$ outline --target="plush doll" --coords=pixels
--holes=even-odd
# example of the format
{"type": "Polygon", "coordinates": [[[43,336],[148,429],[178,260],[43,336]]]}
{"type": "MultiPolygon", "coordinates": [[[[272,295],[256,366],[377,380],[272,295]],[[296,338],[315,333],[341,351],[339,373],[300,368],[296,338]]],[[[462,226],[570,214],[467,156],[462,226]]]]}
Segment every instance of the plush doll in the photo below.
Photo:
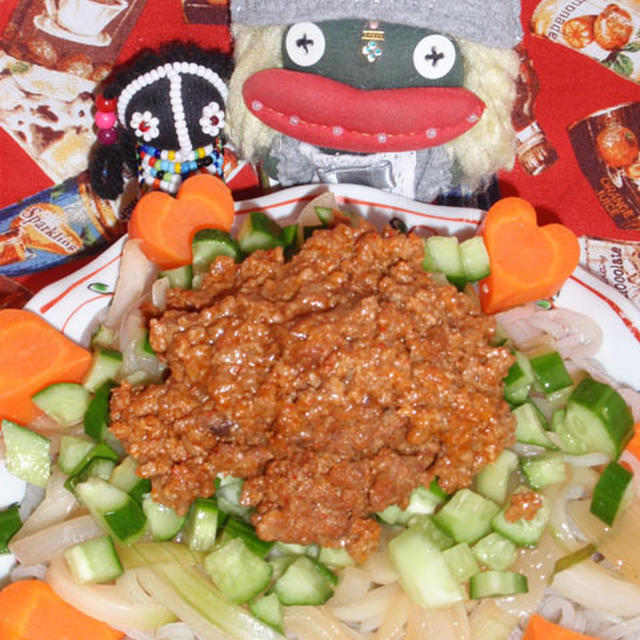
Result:
{"type": "Polygon", "coordinates": [[[259,164],[272,181],[284,186],[316,181],[366,184],[426,202],[453,191],[466,195],[484,188],[500,168],[511,168],[515,155],[515,134],[510,116],[515,97],[519,63],[515,48],[522,37],[519,0],[395,0],[391,2],[286,0],[231,0],[232,32],[235,43],[235,69],[231,76],[226,134],[242,155],[259,164]]]}
{"type": "Polygon", "coordinates": [[[193,173],[207,171],[222,177],[225,151],[223,133],[229,78],[233,63],[231,57],[219,52],[209,52],[192,45],[172,43],[157,51],[144,51],[113,75],[97,97],[95,119],[98,130],[98,148],[94,151],[89,164],[91,184],[98,195],[106,199],[114,199],[124,191],[126,171],[137,174],[141,190],[158,189],[174,194],[183,180],[193,173]]]}

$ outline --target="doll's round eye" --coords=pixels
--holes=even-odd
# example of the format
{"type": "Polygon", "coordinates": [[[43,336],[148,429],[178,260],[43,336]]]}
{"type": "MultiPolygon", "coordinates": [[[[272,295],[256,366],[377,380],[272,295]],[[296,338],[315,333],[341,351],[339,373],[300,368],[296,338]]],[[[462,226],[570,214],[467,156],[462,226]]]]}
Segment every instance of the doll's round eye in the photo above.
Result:
{"type": "Polygon", "coordinates": [[[318,62],[324,54],[326,46],[326,42],[325,37],[322,31],[316,24],[309,22],[303,22],[291,26],[286,34],[285,45],[286,51],[289,57],[296,65],[305,67],[310,66],[318,62]]]}
{"type": "Polygon", "coordinates": [[[419,42],[414,50],[413,57],[413,63],[416,70],[424,78],[432,80],[444,77],[452,68],[456,61],[457,54],[456,49],[452,41],[443,35],[433,34],[425,37],[419,42]]]}

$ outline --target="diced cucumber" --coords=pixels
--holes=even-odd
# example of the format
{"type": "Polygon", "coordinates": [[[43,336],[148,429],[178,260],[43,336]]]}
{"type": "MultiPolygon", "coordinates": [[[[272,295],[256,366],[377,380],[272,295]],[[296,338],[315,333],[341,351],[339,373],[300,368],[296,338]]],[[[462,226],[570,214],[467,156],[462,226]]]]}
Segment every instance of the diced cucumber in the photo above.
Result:
{"type": "Polygon", "coordinates": [[[45,437],[29,429],[9,420],[5,419],[1,423],[4,442],[4,457],[7,470],[13,475],[29,483],[42,487],[46,486],[51,471],[51,450],[50,441],[45,437]]]}
{"type": "Polygon", "coordinates": [[[289,566],[300,556],[292,554],[286,554],[270,557],[268,560],[273,569],[272,578],[273,582],[274,582],[281,577],[289,566]]]}
{"type": "Polygon", "coordinates": [[[495,597],[512,595],[526,593],[528,592],[528,584],[526,576],[518,573],[502,571],[491,570],[479,573],[471,577],[469,587],[469,594],[472,599],[477,599],[489,597],[495,597]]]}
{"type": "Polygon", "coordinates": [[[415,515],[428,515],[433,514],[438,506],[444,502],[446,496],[436,484],[433,489],[421,486],[413,490],[410,497],[409,503],[406,509],[402,509],[396,505],[391,505],[381,512],[377,514],[380,519],[389,524],[394,525],[406,525],[415,515]]]}
{"type": "Polygon", "coordinates": [[[105,348],[110,349],[114,347],[116,340],[116,331],[113,329],[103,324],[100,324],[91,336],[90,345],[92,349],[101,348],[105,348]]]}
{"type": "Polygon", "coordinates": [[[37,406],[49,416],[64,426],[68,427],[81,422],[91,400],[90,392],[79,383],[53,383],[34,395],[32,399],[37,406]]]}
{"type": "Polygon", "coordinates": [[[114,469],[109,480],[111,484],[131,495],[138,503],[142,502],[143,496],[151,491],[151,481],[147,478],[143,478],[136,473],[138,465],[137,461],[131,456],[127,456],[114,469]]]}
{"type": "Polygon", "coordinates": [[[194,551],[209,551],[215,546],[218,527],[219,514],[217,504],[214,499],[204,498],[196,498],[191,504],[183,532],[184,538],[189,548],[194,551]]]}
{"type": "Polygon", "coordinates": [[[552,393],[559,390],[572,385],[573,381],[567,370],[563,360],[559,353],[552,350],[529,356],[529,362],[533,371],[538,388],[547,396],[552,393]]]}
{"type": "Polygon", "coordinates": [[[468,239],[460,243],[459,247],[462,264],[466,280],[472,282],[477,281],[486,277],[490,274],[490,259],[482,236],[478,235],[468,239]]]}
{"type": "Polygon", "coordinates": [[[77,463],[75,467],[68,472],[69,475],[74,476],[80,473],[95,459],[105,459],[113,461],[115,464],[119,459],[119,455],[107,444],[103,442],[92,446],[77,463]]]}
{"type": "Polygon", "coordinates": [[[122,355],[118,350],[104,348],[100,348],[94,351],[91,365],[85,377],[83,384],[85,388],[91,392],[95,392],[99,387],[109,380],[116,380],[122,365],[122,355]]]}
{"type": "Polygon", "coordinates": [[[19,515],[19,509],[18,505],[13,505],[1,511],[0,512],[0,554],[9,553],[8,544],[11,539],[20,529],[22,525],[22,522],[19,515]]]}
{"type": "Polygon", "coordinates": [[[606,466],[594,488],[590,508],[590,512],[611,527],[618,512],[622,507],[632,479],[633,473],[615,461],[612,461],[606,466]]]}
{"type": "Polygon", "coordinates": [[[182,289],[183,290],[188,290],[192,288],[193,272],[193,266],[190,264],[166,270],[163,270],[158,273],[158,279],[167,278],[170,288],[182,289]]]}
{"type": "MultiPolygon", "coordinates": [[[[511,505],[509,504],[493,517],[491,524],[494,530],[520,547],[526,547],[535,546],[538,542],[548,522],[550,514],[550,507],[548,499],[543,494],[537,494],[542,503],[532,518],[528,519],[521,517],[513,521],[504,516],[511,505]]],[[[533,493],[528,487],[522,486],[515,490],[514,494],[525,492],[533,493]]]]}
{"type": "Polygon", "coordinates": [[[282,230],[282,241],[285,252],[285,257],[290,257],[298,251],[301,246],[299,243],[299,224],[291,224],[283,227],[282,230]]]}
{"type": "Polygon", "coordinates": [[[432,516],[424,515],[413,516],[410,522],[409,525],[419,527],[427,536],[430,542],[440,550],[446,549],[454,545],[455,543],[454,539],[437,524],[432,516]]]}
{"type": "Polygon", "coordinates": [[[488,569],[497,570],[506,570],[512,565],[516,558],[517,548],[513,542],[493,531],[474,544],[471,550],[478,562],[488,569]]]}
{"type": "Polygon", "coordinates": [[[399,575],[399,580],[404,589],[412,600],[419,605],[426,608],[449,606],[464,599],[464,593],[456,578],[452,574],[441,551],[430,541],[428,537],[419,527],[411,526],[389,542],[388,551],[391,562],[399,575]]]}
{"type": "Polygon", "coordinates": [[[277,223],[262,212],[256,211],[248,214],[241,225],[236,237],[239,246],[243,253],[249,254],[257,250],[269,250],[283,245],[282,229],[277,223]]]}
{"type": "Polygon", "coordinates": [[[463,288],[466,283],[466,278],[460,252],[459,241],[455,236],[431,236],[425,240],[425,258],[423,262],[423,269],[425,265],[434,267],[426,270],[441,272],[445,274],[448,280],[458,288],[463,288]]]}
{"type": "Polygon", "coordinates": [[[76,468],[80,468],[80,463],[84,460],[86,455],[95,447],[95,442],[87,439],[64,434],[60,437],[60,447],[57,462],[58,466],[65,474],[69,475],[73,473],[76,468]]]}
{"type": "Polygon", "coordinates": [[[264,541],[258,537],[253,526],[248,523],[229,516],[226,522],[219,542],[223,543],[236,537],[240,537],[246,545],[248,549],[261,558],[265,558],[266,556],[273,547],[275,543],[271,541],[264,541]]]}
{"type": "Polygon", "coordinates": [[[166,541],[171,539],[177,535],[183,527],[186,517],[178,515],[173,508],[155,502],[148,493],[143,497],[142,504],[142,509],[147,519],[149,530],[154,541],[166,541]]]}
{"type": "Polygon", "coordinates": [[[216,549],[206,556],[204,560],[204,567],[213,581],[223,593],[236,603],[243,603],[253,598],[266,589],[270,582],[273,570],[272,566],[266,561],[252,552],[240,537],[236,537],[216,549]]]}
{"type": "Polygon", "coordinates": [[[620,394],[610,386],[586,377],[575,388],[568,400],[563,422],[558,431],[563,443],[563,448],[570,453],[602,452],[608,454],[612,460],[617,460],[633,433],[633,417],[629,408],[620,394]]]}
{"type": "Polygon", "coordinates": [[[483,496],[502,506],[506,500],[510,479],[513,473],[518,467],[518,456],[508,449],[504,449],[493,463],[488,464],[479,471],[476,476],[476,487],[478,492],[483,496]]]}
{"type": "Polygon", "coordinates": [[[123,573],[123,569],[114,546],[113,541],[108,535],[89,540],[64,550],[64,556],[73,577],[78,584],[104,583],[115,579],[123,573]]]}
{"type": "Polygon", "coordinates": [[[354,560],[346,549],[342,548],[338,548],[320,547],[320,551],[318,557],[318,561],[329,568],[340,569],[356,564],[354,560]]]}
{"type": "Polygon", "coordinates": [[[471,576],[479,572],[480,568],[475,557],[467,543],[460,543],[443,551],[442,554],[453,576],[460,582],[467,582],[471,576]]]}
{"type": "Polygon", "coordinates": [[[192,243],[193,258],[192,262],[193,266],[193,287],[198,288],[201,284],[203,275],[209,272],[211,265],[218,256],[227,256],[231,258],[236,262],[240,262],[243,257],[243,253],[238,242],[227,232],[217,229],[204,229],[197,232],[194,237],[192,243]]]}
{"type": "MultiPolygon", "coordinates": [[[[171,587],[190,610],[203,617],[205,621],[219,628],[228,636],[241,639],[258,638],[265,640],[277,640],[282,638],[274,629],[259,620],[243,607],[232,603],[220,593],[206,576],[195,567],[187,567],[174,563],[158,564],[154,569],[171,587]]],[[[164,603],[169,608],[175,597],[171,594],[164,603]]]]}
{"type": "Polygon", "coordinates": [[[282,575],[277,579],[273,587],[273,591],[283,605],[322,605],[333,595],[333,587],[321,565],[307,556],[298,556],[286,569],[282,575]]]}
{"type": "Polygon", "coordinates": [[[472,544],[485,535],[491,530],[491,520],[499,510],[498,505],[483,496],[468,489],[463,489],[456,492],[453,496],[440,510],[434,517],[435,522],[458,542],[465,542],[472,544]]]}
{"type": "Polygon", "coordinates": [[[244,520],[248,520],[250,515],[251,510],[241,505],[240,500],[242,493],[243,479],[227,475],[216,478],[216,497],[218,508],[228,514],[232,514],[244,520]]]}
{"type": "Polygon", "coordinates": [[[530,486],[535,489],[540,489],[548,485],[560,483],[564,482],[566,478],[566,471],[563,452],[550,452],[526,458],[523,458],[520,463],[521,468],[525,475],[530,486]]]}
{"type": "Polygon", "coordinates": [[[104,480],[108,480],[115,466],[114,460],[103,458],[94,458],[79,471],[65,480],[65,488],[75,494],[75,487],[80,483],[85,481],[91,477],[96,477],[104,480]]]}
{"type": "Polygon", "coordinates": [[[99,478],[90,478],[76,486],[76,494],[103,529],[121,543],[129,543],[134,541],[144,534],[147,522],[146,518],[139,504],[124,491],[99,478]]]}
{"type": "Polygon", "coordinates": [[[113,381],[109,380],[98,387],[95,392],[94,396],[89,403],[83,417],[84,430],[87,435],[99,442],[103,441],[106,437],[108,432],[110,409],[109,403],[111,390],[114,385],[113,381]]]}
{"type": "Polygon", "coordinates": [[[531,402],[527,401],[513,409],[512,412],[516,419],[516,440],[521,443],[539,446],[548,449],[555,449],[557,448],[548,436],[540,413],[537,407],[531,402]]]}
{"type": "Polygon", "coordinates": [[[525,402],[528,396],[535,379],[533,371],[526,355],[518,350],[514,351],[515,361],[503,381],[504,385],[503,395],[506,401],[513,405],[519,405],[525,402]]]}
{"type": "Polygon", "coordinates": [[[249,603],[249,608],[252,614],[257,618],[274,629],[279,633],[284,635],[284,618],[282,606],[276,594],[271,592],[269,595],[264,595],[249,603]]]}

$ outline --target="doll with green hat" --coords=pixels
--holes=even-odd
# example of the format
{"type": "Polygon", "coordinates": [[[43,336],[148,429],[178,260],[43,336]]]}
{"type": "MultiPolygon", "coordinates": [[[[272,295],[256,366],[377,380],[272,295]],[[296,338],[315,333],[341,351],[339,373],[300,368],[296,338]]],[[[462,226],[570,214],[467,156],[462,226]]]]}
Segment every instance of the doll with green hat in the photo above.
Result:
{"type": "Polygon", "coordinates": [[[517,139],[511,122],[520,60],[515,49],[522,37],[519,0],[469,0],[331,1],[320,3],[304,0],[293,3],[282,0],[231,0],[232,32],[235,43],[235,70],[231,76],[226,135],[247,159],[260,164],[271,183],[283,186],[313,182],[348,182],[372,186],[428,202],[452,191],[467,196],[483,192],[498,170],[513,166],[517,139]]]}

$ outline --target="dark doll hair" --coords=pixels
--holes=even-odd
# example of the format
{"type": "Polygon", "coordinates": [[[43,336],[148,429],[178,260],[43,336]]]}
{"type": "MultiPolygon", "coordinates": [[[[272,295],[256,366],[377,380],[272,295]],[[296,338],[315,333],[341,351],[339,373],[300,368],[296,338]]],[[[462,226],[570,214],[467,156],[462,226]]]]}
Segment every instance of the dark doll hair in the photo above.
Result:
{"type": "MultiPolygon", "coordinates": [[[[165,45],[156,50],[144,49],[131,60],[113,71],[100,89],[104,99],[117,99],[125,88],[138,77],[166,63],[181,62],[193,62],[215,70],[222,80],[228,83],[233,67],[233,61],[230,55],[214,50],[205,50],[192,43],[173,42],[165,45]]],[[[115,199],[123,192],[125,167],[134,175],[137,171],[137,143],[134,133],[126,128],[118,126],[118,140],[112,145],[96,144],[89,161],[89,172],[91,184],[96,194],[105,199],[115,199]]]]}

